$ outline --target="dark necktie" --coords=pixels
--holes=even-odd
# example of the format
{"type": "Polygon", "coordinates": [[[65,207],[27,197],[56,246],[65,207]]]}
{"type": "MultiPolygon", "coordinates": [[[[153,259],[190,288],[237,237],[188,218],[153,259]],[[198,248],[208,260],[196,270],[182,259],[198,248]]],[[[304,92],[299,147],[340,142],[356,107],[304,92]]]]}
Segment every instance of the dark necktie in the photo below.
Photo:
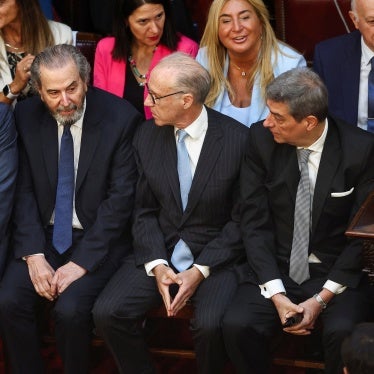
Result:
{"type": "MultiPolygon", "coordinates": [[[[188,202],[188,196],[192,182],[192,177],[189,158],[188,152],[185,143],[185,138],[189,135],[183,130],[177,130],[177,150],[178,164],[177,164],[180,187],[181,199],[184,212],[188,202]]],[[[193,256],[189,248],[185,242],[181,238],[177,243],[172,254],[171,261],[175,268],[179,271],[184,271],[192,265],[193,261],[193,256]]]]}
{"type": "Polygon", "coordinates": [[[308,166],[308,160],[311,150],[305,149],[298,150],[300,170],[300,178],[297,191],[294,216],[294,226],[292,247],[290,261],[290,266],[289,275],[296,283],[300,284],[309,278],[308,248],[309,246],[310,226],[311,206],[311,201],[310,186],[308,166]]]}
{"type": "Polygon", "coordinates": [[[368,115],[367,126],[367,130],[371,132],[374,132],[374,56],[371,60],[371,70],[369,74],[368,81],[368,115]]]}
{"type": "Polygon", "coordinates": [[[73,204],[74,186],[75,182],[74,177],[74,152],[73,141],[70,129],[70,125],[65,125],[61,139],[60,150],[60,156],[58,170],[58,182],[56,196],[55,211],[53,237],[53,244],[57,251],[62,254],[72,245],[72,226],[73,204]]]}

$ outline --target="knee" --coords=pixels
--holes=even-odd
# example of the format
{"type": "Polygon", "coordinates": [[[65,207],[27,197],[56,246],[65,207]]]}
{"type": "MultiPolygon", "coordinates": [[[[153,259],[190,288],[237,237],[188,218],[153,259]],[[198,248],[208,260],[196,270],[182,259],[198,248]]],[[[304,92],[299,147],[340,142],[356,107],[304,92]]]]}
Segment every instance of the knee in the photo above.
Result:
{"type": "Polygon", "coordinates": [[[254,340],[261,337],[265,338],[271,336],[271,331],[262,323],[257,323],[250,318],[250,314],[242,315],[234,311],[229,310],[225,315],[222,322],[222,330],[225,338],[237,340],[239,338],[248,338],[252,336],[254,340]]]}
{"type": "Polygon", "coordinates": [[[92,311],[93,319],[95,325],[97,329],[102,330],[111,325],[112,322],[114,318],[114,312],[108,308],[107,304],[105,303],[100,302],[100,299],[98,299],[95,304],[92,311]]]}
{"type": "Polygon", "coordinates": [[[102,302],[99,298],[96,302],[93,308],[92,312],[94,324],[99,334],[109,331],[117,326],[121,326],[121,330],[137,330],[144,320],[144,316],[134,316],[130,313],[125,308],[114,305],[110,305],[106,302],[102,302]]]}
{"type": "Polygon", "coordinates": [[[77,300],[68,299],[64,298],[57,301],[54,307],[53,311],[53,315],[57,325],[65,326],[72,328],[84,326],[91,321],[91,312],[90,308],[84,306],[77,300]]]}
{"type": "Polygon", "coordinates": [[[10,292],[6,289],[2,288],[0,290],[0,314],[2,317],[2,319],[9,317],[14,318],[14,316],[18,314],[17,312],[21,309],[21,307],[25,305],[16,295],[10,292]]]}
{"type": "Polygon", "coordinates": [[[328,344],[335,343],[340,345],[346,336],[352,331],[354,327],[354,323],[348,319],[344,318],[344,316],[339,316],[341,317],[336,317],[333,321],[329,321],[329,323],[323,326],[323,336],[324,342],[328,344]]]}

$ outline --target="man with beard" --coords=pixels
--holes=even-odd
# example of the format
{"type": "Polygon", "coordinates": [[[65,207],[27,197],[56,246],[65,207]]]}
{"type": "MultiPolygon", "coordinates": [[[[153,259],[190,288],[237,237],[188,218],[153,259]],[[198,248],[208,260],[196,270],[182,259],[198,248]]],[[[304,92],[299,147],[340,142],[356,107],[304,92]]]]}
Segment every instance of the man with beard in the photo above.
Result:
{"type": "Polygon", "coordinates": [[[140,114],[126,101],[99,90],[87,86],[90,70],[87,60],[74,46],[58,45],[46,49],[35,58],[31,68],[31,81],[41,97],[35,97],[18,104],[15,110],[16,123],[19,136],[20,165],[13,222],[13,238],[12,255],[6,268],[0,291],[0,318],[3,337],[10,359],[12,370],[18,373],[43,373],[43,365],[39,351],[39,340],[37,334],[36,306],[44,300],[54,301],[53,315],[55,322],[57,346],[63,360],[65,373],[87,373],[89,369],[89,351],[92,328],[91,310],[96,297],[131,248],[129,228],[134,198],[134,189],[137,175],[131,143],[134,130],[142,119],[140,114]]]}

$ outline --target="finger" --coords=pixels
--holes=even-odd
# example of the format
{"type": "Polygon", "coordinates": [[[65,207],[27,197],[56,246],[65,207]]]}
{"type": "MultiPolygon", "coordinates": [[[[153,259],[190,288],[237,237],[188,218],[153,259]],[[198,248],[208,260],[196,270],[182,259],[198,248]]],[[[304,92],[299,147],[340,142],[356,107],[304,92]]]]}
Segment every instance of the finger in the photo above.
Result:
{"type": "Polygon", "coordinates": [[[183,308],[186,303],[187,299],[188,299],[188,295],[180,289],[180,290],[176,295],[171,305],[171,309],[176,313],[181,309],[183,308]]]}
{"type": "Polygon", "coordinates": [[[162,286],[159,290],[163,299],[164,304],[168,315],[169,317],[171,301],[169,290],[167,286],[167,288],[162,288],[162,286]]]}
{"type": "Polygon", "coordinates": [[[183,282],[179,275],[175,273],[172,269],[168,269],[166,272],[167,277],[171,279],[173,282],[179,284],[180,286],[183,282]]]}

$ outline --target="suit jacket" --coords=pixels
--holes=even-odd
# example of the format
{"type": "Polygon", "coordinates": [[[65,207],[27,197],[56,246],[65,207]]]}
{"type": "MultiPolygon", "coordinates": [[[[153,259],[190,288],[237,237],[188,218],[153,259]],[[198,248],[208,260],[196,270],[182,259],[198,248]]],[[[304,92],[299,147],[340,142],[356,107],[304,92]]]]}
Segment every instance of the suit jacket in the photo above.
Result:
{"type": "MultiPolygon", "coordinates": [[[[323,277],[350,287],[356,287],[361,277],[361,268],[362,242],[358,240],[350,240],[345,237],[345,230],[367,195],[373,189],[374,170],[372,166],[374,161],[374,136],[360,129],[329,117],[327,134],[318,171],[313,200],[311,233],[308,253],[313,253],[322,263],[313,265],[323,277]]],[[[300,175],[295,146],[276,143],[270,131],[260,122],[250,127],[250,135],[241,175],[241,194],[243,201],[241,217],[241,227],[249,264],[256,277],[251,276],[248,269],[244,275],[258,284],[262,284],[273,279],[280,279],[289,272],[289,263],[293,234],[295,200],[300,175]]]]}
{"type": "MultiPolygon", "coordinates": [[[[131,143],[134,131],[141,119],[140,114],[127,102],[101,90],[89,88],[86,97],[86,109],[84,114],[80,154],[75,190],[75,207],[78,218],[84,228],[84,235],[72,254],[71,260],[89,271],[93,271],[110,256],[116,259],[120,258],[129,246],[129,229],[134,197],[134,192],[137,175],[131,143]]],[[[15,112],[16,123],[19,134],[20,166],[16,195],[14,219],[14,254],[16,258],[44,251],[46,242],[45,229],[49,224],[55,204],[58,170],[58,145],[57,124],[38,96],[18,103],[15,112]]]]}
{"type": "MultiPolygon", "coordinates": [[[[99,41],[95,52],[94,71],[94,86],[112,93],[123,98],[126,81],[125,83],[125,74],[127,61],[121,60],[122,61],[113,60],[112,56],[112,52],[115,42],[115,37],[106,37],[99,41]]],[[[194,57],[196,56],[198,49],[198,44],[194,41],[180,34],[180,39],[176,50],[186,53],[194,57]]],[[[147,75],[151,72],[154,67],[160,60],[173,52],[164,45],[159,44],[154,52],[150,67],[147,75]]],[[[144,107],[146,119],[153,118],[149,107],[144,107]]],[[[146,87],[144,90],[144,101],[148,94],[146,87]]]]}
{"type": "Polygon", "coordinates": [[[187,243],[193,254],[195,263],[210,266],[212,271],[235,261],[244,254],[239,226],[239,172],[246,141],[248,128],[230,118],[210,109],[208,109],[208,127],[192,183],[187,206],[183,213],[182,207],[177,169],[176,143],[173,126],[156,127],[152,120],[144,123],[137,133],[134,139],[135,152],[140,175],[138,182],[134,224],[133,225],[134,249],[137,266],[156,259],[162,259],[169,261],[175,245],[181,237],[187,243]]]}
{"type": "Polygon", "coordinates": [[[3,272],[7,257],[8,252],[9,230],[9,223],[14,201],[14,196],[18,166],[17,139],[17,135],[14,123],[13,113],[10,106],[0,102],[0,279],[3,272]]]}
{"type": "Polygon", "coordinates": [[[333,115],[353,125],[357,125],[360,76],[361,54],[361,34],[358,30],[354,32],[323,41],[316,45],[315,49],[313,65],[314,70],[318,73],[326,85],[329,97],[329,112],[333,115]]]}

